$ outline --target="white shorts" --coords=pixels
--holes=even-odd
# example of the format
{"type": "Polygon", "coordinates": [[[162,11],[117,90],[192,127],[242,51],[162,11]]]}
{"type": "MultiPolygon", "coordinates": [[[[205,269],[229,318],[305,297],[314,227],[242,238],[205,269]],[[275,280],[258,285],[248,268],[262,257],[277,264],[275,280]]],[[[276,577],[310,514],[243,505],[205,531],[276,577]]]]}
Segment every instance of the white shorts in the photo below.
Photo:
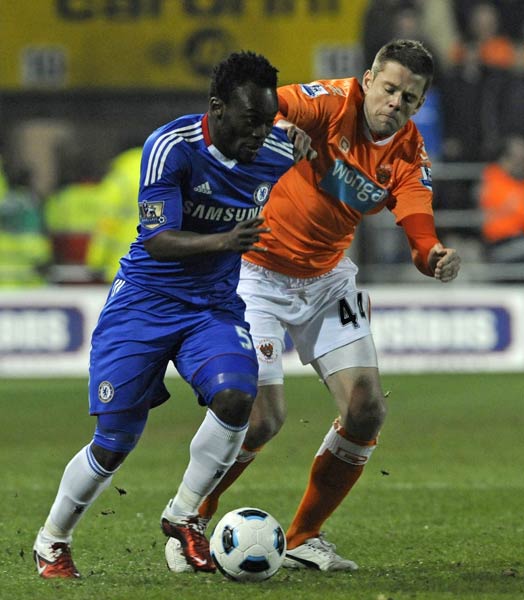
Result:
{"type": "Polygon", "coordinates": [[[242,260],[238,291],[246,304],[246,319],[250,324],[259,363],[259,383],[265,385],[283,382],[282,354],[285,347],[285,336],[288,331],[303,364],[311,363],[323,378],[343,368],[377,366],[376,354],[369,326],[369,296],[366,291],[357,289],[355,279],[358,269],[350,259],[345,257],[333,270],[319,277],[305,278],[290,277],[242,260]],[[353,344],[358,340],[364,340],[359,344],[353,344]]]}

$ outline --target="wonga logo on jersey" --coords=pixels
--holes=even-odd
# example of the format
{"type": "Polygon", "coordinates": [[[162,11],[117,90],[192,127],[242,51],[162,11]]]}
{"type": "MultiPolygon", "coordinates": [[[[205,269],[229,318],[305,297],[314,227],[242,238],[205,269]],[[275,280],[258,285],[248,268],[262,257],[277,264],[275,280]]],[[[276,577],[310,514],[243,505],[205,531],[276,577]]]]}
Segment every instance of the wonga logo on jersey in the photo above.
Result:
{"type": "Polygon", "coordinates": [[[382,188],[352,165],[348,165],[344,161],[337,159],[334,165],[326,174],[320,183],[320,187],[329,194],[334,196],[360,213],[365,213],[370,211],[386,198],[387,194],[387,190],[382,188]]]}

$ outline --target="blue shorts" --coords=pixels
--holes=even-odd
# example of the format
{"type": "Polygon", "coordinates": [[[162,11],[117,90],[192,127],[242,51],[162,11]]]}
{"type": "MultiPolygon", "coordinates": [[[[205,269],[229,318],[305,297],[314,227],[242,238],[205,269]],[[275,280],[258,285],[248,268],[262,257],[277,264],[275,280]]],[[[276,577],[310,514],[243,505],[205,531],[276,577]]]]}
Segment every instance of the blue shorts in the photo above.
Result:
{"type": "Polygon", "coordinates": [[[193,306],[149,292],[128,282],[120,287],[114,286],[100,315],[98,323],[93,333],[89,372],[89,392],[90,414],[96,415],[129,411],[138,411],[147,414],[147,409],[157,406],[170,398],[163,381],[169,361],[173,362],[180,375],[191,385],[202,405],[209,405],[218,391],[234,388],[256,397],[258,366],[248,325],[244,319],[245,303],[237,296],[225,305],[207,308],[193,306]]]}

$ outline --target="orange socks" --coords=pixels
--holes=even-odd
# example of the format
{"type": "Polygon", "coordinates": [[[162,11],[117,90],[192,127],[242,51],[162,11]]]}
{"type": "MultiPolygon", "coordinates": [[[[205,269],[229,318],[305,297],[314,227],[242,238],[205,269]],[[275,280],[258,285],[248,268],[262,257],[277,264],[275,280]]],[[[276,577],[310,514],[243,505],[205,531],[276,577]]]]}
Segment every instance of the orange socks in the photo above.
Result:
{"type": "Polygon", "coordinates": [[[295,548],[309,538],[318,537],[322,525],[342,502],[359,478],[369,457],[376,446],[376,440],[368,441],[351,440],[339,423],[335,422],[334,426],[330,429],[313,462],[307,488],[286,535],[289,549],[295,548]]]}

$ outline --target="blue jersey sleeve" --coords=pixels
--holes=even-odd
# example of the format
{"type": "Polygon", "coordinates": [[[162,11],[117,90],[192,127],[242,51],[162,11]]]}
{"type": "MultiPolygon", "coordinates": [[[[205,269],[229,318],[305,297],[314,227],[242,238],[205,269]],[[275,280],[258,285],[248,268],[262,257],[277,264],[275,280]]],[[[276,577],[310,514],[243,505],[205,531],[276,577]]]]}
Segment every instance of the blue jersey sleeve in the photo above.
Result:
{"type": "Polygon", "coordinates": [[[145,240],[157,235],[160,231],[168,229],[180,230],[182,226],[183,204],[183,185],[190,175],[190,165],[181,143],[182,139],[173,134],[155,132],[146,141],[143,151],[141,165],[140,187],[138,199],[139,207],[139,231],[138,239],[145,240]]]}

